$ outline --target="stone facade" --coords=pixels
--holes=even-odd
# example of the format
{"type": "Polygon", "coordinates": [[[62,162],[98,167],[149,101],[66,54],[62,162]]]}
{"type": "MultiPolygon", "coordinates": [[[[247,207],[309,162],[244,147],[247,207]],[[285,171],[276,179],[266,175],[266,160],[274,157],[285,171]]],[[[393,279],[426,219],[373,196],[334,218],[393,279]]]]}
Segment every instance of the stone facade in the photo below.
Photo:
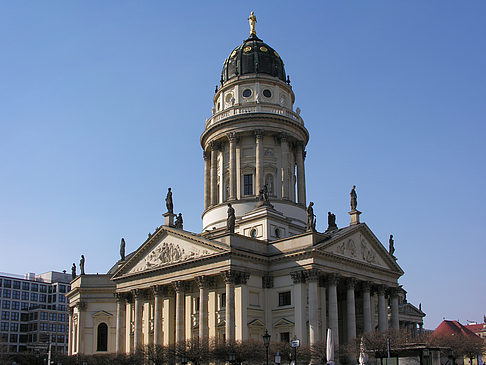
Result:
{"type": "MultiPolygon", "coordinates": [[[[400,328],[404,293],[397,281],[403,273],[394,256],[387,251],[365,223],[360,223],[358,210],[351,211],[351,225],[340,229],[334,228],[323,233],[307,229],[305,170],[305,147],[310,137],[298,110],[294,110],[294,94],[282,68],[278,77],[271,75],[278,54],[253,35],[233,52],[225,64],[235,63],[232,73],[238,75],[238,66],[257,49],[260,57],[270,50],[274,53],[264,66],[255,61],[255,73],[229,77],[227,72],[213,99],[213,115],[207,120],[201,139],[204,162],[204,194],[203,231],[198,234],[174,228],[169,218],[134,252],[118,263],[105,275],[82,275],[74,280],[69,295],[71,309],[69,353],[132,352],[141,346],[151,344],[169,345],[193,338],[214,338],[218,341],[260,339],[266,328],[275,341],[287,341],[295,337],[310,345],[326,340],[327,327],[332,329],[335,344],[345,343],[366,332],[376,329],[400,328]],[[234,233],[227,228],[228,202],[234,207],[236,219],[234,233]],[[263,202],[257,198],[266,185],[270,202],[263,202]],[[259,73],[260,66],[268,71],[259,73]]],[[[408,323],[419,323],[424,315],[408,313],[408,323]]]]}

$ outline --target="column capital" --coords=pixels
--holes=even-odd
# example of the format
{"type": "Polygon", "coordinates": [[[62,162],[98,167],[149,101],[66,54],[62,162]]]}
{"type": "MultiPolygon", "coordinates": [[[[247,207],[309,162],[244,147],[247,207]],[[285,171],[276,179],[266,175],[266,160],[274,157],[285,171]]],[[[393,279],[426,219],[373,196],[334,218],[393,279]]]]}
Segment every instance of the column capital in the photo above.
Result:
{"type": "Polygon", "coordinates": [[[294,142],[294,144],[296,148],[301,150],[303,151],[305,146],[304,141],[298,140],[294,142]]]}
{"type": "Polygon", "coordinates": [[[153,285],[151,288],[152,292],[154,296],[155,297],[159,297],[163,296],[164,292],[164,287],[159,285],[153,285]]]}
{"type": "Polygon", "coordinates": [[[354,289],[357,282],[358,281],[354,278],[347,278],[346,281],[346,285],[347,289],[354,289]]]}
{"type": "Polygon", "coordinates": [[[393,299],[393,297],[397,297],[400,291],[400,287],[396,286],[397,287],[389,287],[388,290],[389,294],[393,299]]]}
{"type": "Polygon", "coordinates": [[[203,158],[205,161],[210,160],[211,156],[211,155],[210,151],[203,151],[203,158]]]}
{"type": "Polygon", "coordinates": [[[382,296],[380,295],[384,296],[386,291],[386,286],[383,284],[378,284],[376,285],[376,289],[378,293],[378,295],[379,295],[382,296]]]}
{"type": "Polygon", "coordinates": [[[233,143],[238,141],[238,134],[235,132],[229,132],[228,134],[227,132],[227,137],[230,143],[233,143]]]}
{"type": "Polygon", "coordinates": [[[213,141],[215,140],[211,141],[210,140],[209,144],[211,151],[216,151],[220,149],[221,145],[221,143],[217,141],[213,141]]]}
{"type": "Polygon", "coordinates": [[[73,315],[74,309],[73,307],[68,307],[68,313],[71,317],[73,315]]]}
{"type": "Polygon", "coordinates": [[[238,284],[236,285],[246,284],[250,276],[250,273],[233,270],[226,270],[222,272],[221,273],[226,284],[238,284]]]}
{"type": "Polygon", "coordinates": [[[264,138],[263,137],[265,133],[266,132],[262,129],[255,129],[254,134],[255,132],[255,136],[257,140],[260,139],[260,140],[264,138]]]}
{"type": "Polygon", "coordinates": [[[117,302],[126,302],[128,298],[129,293],[125,292],[116,292],[115,294],[114,292],[114,297],[115,297],[117,302]]]}
{"type": "Polygon", "coordinates": [[[75,306],[77,307],[78,311],[85,310],[87,307],[87,303],[82,301],[81,301],[77,303],[76,304],[75,306]]]}
{"type": "Polygon", "coordinates": [[[131,293],[133,297],[133,298],[138,299],[145,299],[147,296],[147,290],[145,289],[133,289],[132,288],[131,293]]]}
{"type": "Polygon", "coordinates": [[[326,280],[328,284],[329,285],[337,285],[338,282],[340,277],[339,276],[338,274],[332,273],[333,274],[329,274],[326,276],[326,280]]]}
{"type": "Polygon", "coordinates": [[[195,277],[195,280],[199,288],[200,289],[204,289],[209,287],[210,283],[210,278],[204,275],[199,276],[195,277]]]}
{"type": "Polygon", "coordinates": [[[262,288],[273,288],[274,284],[274,277],[270,275],[265,275],[263,276],[262,277],[262,288]]]}
{"type": "Polygon", "coordinates": [[[319,281],[320,275],[321,275],[321,271],[313,268],[313,269],[306,270],[305,273],[306,278],[309,282],[313,281],[311,282],[319,281]]]}
{"type": "Polygon", "coordinates": [[[304,271],[298,271],[294,272],[291,272],[290,275],[292,279],[294,284],[303,283],[305,283],[306,279],[306,276],[304,271]]]}
{"type": "Polygon", "coordinates": [[[367,291],[369,292],[371,291],[372,283],[373,282],[367,281],[362,281],[361,284],[361,288],[363,291],[367,291]]]}
{"type": "Polygon", "coordinates": [[[185,282],[181,280],[176,280],[178,281],[173,281],[171,284],[174,289],[177,292],[175,293],[180,293],[184,292],[186,287],[186,283],[185,282]]]}
{"type": "Polygon", "coordinates": [[[287,133],[286,133],[283,132],[279,134],[278,137],[281,143],[282,142],[287,142],[289,137],[287,133]]]}

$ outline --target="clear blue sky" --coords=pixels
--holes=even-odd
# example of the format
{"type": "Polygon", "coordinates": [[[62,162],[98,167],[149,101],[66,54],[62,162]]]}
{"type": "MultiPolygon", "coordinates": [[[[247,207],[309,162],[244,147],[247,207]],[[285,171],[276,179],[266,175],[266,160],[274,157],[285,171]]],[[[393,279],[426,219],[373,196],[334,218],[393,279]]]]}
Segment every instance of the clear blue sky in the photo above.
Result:
{"type": "Polygon", "coordinates": [[[248,35],[248,12],[255,10],[258,35],[278,51],[291,78],[296,100],[311,136],[306,161],[307,197],[315,202],[319,230],[325,230],[327,210],[336,213],[338,226],[348,225],[349,189],[356,183],[362,217],[386,246],[389,233],[395,234],[396,256],[405,273],[401,280],[412,303],[422,303],[426,328],[435,328],[442,318],[479,321],[486,312],[486,292],[484,283],[486,199],[482,191],[485,182],[486,86],[486,0],[368,1],[163,2],[159,1],[0,1],[0,271],[18,274],[68,269],[84,252],[88,273],[105,272],[118,258],[120,237],[126,237],[128,251],[136,249],[162,220],[163,200],[168,185],[174,189],[175,211],[184,213],[185,229],[200,232],[203,203],[203,161],[199,138],[211,109],[212,98],[225,57],[248,35]]]}

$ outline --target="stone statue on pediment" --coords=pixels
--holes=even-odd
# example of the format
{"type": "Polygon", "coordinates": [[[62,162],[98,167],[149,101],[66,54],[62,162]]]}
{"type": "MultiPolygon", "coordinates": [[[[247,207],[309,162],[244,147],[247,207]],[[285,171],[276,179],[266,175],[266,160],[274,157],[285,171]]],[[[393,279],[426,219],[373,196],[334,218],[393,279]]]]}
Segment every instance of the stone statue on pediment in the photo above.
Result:
{"type": "Polygon", "coordinates": [[[355,189],[356,187],[354,184],[353,187],[350,193],[350,200],[351,210],[353,211],[357,209],[357,194],[355,189]]]}
{"type": "Polygon", "coordinates": [[[307,231],[315,231],[316,223],[316,217],[314,213],[313,208],[314,203],[312,202],[310,202],[308,207],[307,208],[307,228],[306,226],[307,231]]]}
{"type": "Polygon", "coordinates": [[[394,241],[393,236],[394,235],[390,234],[389,241],[389,251],[390,255],[394,256],[395,249],[394,246],[394,241]]]}
{"type": "Polygon", "coordinates": [[[167,211],[169,213],[173,213],[173,202],[171,189],[169,186],[168,191],[165,199],[167,211]]]}
{"type": "Polygon", "coordinates": [[[79,262],[80,270],[80,275],[85,275],[85,266],[84,268],[85,263],[85,259],[84,255],[81,255],[80,264],[79,262]]]}
{"type": "Polygon", "coordinates": [[[180,214],[176,217],[175,224],[175,228],[179,229],[183,229],[183,222],[182,213],[178,213],[180,214]]]}
{"type": "Polygon", "coordinates": [[[121,261],[124,261],[125,259],[125,250],[126,244],[124,238],[121,239],[120,248],[120,253],[121,261]]]}
{"type": "Polygon", "coordinates": [[[72,279],[73,281],[76,277],[77,276],[76,271],[76,266],[74,262],[71,269],[72,271],[72,279]]]}
{"type": "Polygon", "coordinates": [[[326,231],[332,231],[338,229],[338,228],[336,224],[336,217],[334,213],[328,212],[328,227],[326,231]]]}

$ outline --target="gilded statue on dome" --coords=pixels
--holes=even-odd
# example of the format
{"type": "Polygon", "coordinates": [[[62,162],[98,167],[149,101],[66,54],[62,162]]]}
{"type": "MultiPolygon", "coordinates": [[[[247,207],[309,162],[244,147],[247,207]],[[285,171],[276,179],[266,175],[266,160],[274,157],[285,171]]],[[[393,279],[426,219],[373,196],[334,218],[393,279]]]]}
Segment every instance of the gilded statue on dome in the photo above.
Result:
{"type": "Polygon", "coordinates": [[[248,18],[250,26],[250,35],[256,35],[256,32],[255,28],[257,20],[255,14],[254,16],[254,12],[252,11],[249,18],[248,18]]]}

